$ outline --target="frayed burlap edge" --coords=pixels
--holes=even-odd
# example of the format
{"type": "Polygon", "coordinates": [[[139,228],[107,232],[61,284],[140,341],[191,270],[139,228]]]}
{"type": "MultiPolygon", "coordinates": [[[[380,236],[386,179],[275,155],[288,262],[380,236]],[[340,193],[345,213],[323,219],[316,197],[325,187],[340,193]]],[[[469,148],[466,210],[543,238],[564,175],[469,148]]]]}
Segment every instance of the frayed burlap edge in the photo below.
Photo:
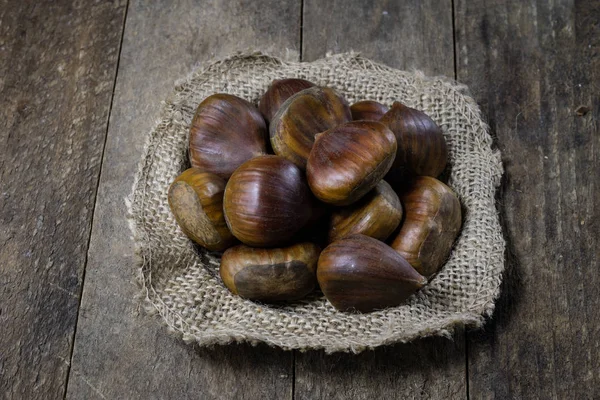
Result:
{"type": "MultiPolygon", "coordinates": [[[[418,329],[399,331],[393,328],[405,322],[393,317],[386,322],[388,310],[358,317],[342,314],[328,308],[321,314],[331,319],[316,318],[311,323],[321,329],[313,329],[314,337],[310,333],[313,326],[307,323],[309,334],[288,322],[282,325],[275,318],[261,331],[244,329],[244,318],[251,320],[255,317],[246,313],[235,314],[235,306],[232,312],[240,321],[232,326],[207,325],[203,323],[215,314],[205,310],[190,317],[188,313],[209,304],[210,298],[182,306],[193,297],[193,286],[186,290],[187,284],[200,280],[210,280],[213,287],[218,279],[214,273],[216,256],[209,253],[196,254],[189,242],[171,227],[172,236],[178,239],[176,250],[162,251],[153,235],[151,218],[148,217],[148,191],[154,190],[147,183],[155,159],[153,155],[163,139],[162,135],[174,121],[184,126],[185,118],[174,114],[187,107],[187,115],[191,105],[182,106],[182,98],[189,96],[189,85],[199,85],[212,79],[217,81],[229,72],[264,63],[270,67],[300,68],[309,64],[335,70],[338,65],[365,74],[408,77],[419,84],[442,87],[449,97],[460,96],[462,114],[479,134],[464,154],[455,154],[454,159],[473,156],[482,159],[482,165],[490,171],[486,177],[493,181],[491,185],[493,198],[503,172],[499,151],[492,151],[487,125],[482,120],[478,106],[469,95],[466,87],[442,77],[428,78],[419,72],[407,73],[377,64],[355,53],[335,55],[310,63],[285,62],[261,53],[247,54],[237,54],[227,58],[210,62],[206,68],[195,71],[177,84],[174,95],[164,103],[163,116],[148,136],[130,197],[126,199],[130,225],[140,262],[138,279],[142,289],[140,297],[147,312],[157,314],[170,331],[186,342],[206,346],[236,342],[265,343],[285,349],[323,349],[327,352],[350,351],[355,353],[382,345],[410,341],[420,337],[436,335],[450,337],[456,326],[480,327],[486,318],[493,313],[495,300],[498,296],[503,266],[504,243],[493,200],[489,203],[493,236],[482,238],[461,238],[462,241],[493,240],[493,254],[481,255],[489,259],[481,264],[493,272],[485,276],[485,284],[474,285],[475,291],[466,295],[469,300],[443,317],[430,322],[417,320],[418,329]],[[347,330],[327,336],[327,329],[322,326],[335,325],[338,319],[348,321],[339,325],[347,330]],[[195,258],[183,257],[179,260],[171,255],[163,260],[164,253],[175,253],[189,248],[195,258]],[[173,296],[173,281],[183,282],[173,296]],[[384,324],[371,324],[370,319],[385,320],[384,324]],[[199,270],[199,275],[187,276],[190,270],[199,270]],[[204,263],[206,275],[197,266],[204,263]],[[159,283],[153,282],[153,275],[159,275],[159,283]],[[170,276],[159,271],[174,271],[170,276]],[[346,333],[356,327],[357,333],[346,333]]],[[[275,309],[282,316],[296,322],[315,312],[307,304],[325,301],[314,297],[299,304],[275,309]],[[305,313],[294,319],[295,307],[305,313]]],[[[426,302],[439,296],[420,295],[412,297],[407,306],[418,311],[422,301],[426,302]]],[[[172,156],[179,165],[178,171],[186,166],[180,151],[172,156]]],[[[252,304],[252,309],[258,313],[269,310],[269,306],[252,304]]],[[[223,91],[243,96],[224,83],[223,91]]],[[[235,299],[239,308],[247,307],[244,300],[235,299]]],[[[172,177],[165,177],[162,186],[167,186],[172,177]]],[[[209,305],[217,311],[221,303],[213,303],[209,305]]],[[[161,210],[162,215],[168,221],[167,210],[161,210]]],[[[254,92],[252,100],[256,103],[256,94],[264,89],[254,92]]],[[[263,87],[270,82],[270,78],[261,83],[263,87]]],[[[226,316],[214,321],[232,319],[226,316]]],[[[221,297],[225,294],[216,288],[221,297]]],[[[350,96],[348,100],[359,100],[350,96]]],[[[343,92],[345,88],[335,87],[343,92]]]]}

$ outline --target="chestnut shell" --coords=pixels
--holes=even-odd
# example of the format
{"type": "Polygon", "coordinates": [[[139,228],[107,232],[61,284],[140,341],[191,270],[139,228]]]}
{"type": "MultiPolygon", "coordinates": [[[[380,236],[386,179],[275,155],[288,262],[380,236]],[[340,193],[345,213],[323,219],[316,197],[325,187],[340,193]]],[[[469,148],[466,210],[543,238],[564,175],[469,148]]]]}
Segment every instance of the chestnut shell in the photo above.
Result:
{"type": "Polygon", "coordinates": [[[373,238],[362,235],[354,235],[334,242],[324,249],[319,258],[317,270],[317,278],[322,291],[326,297],[336,309],[343,311],[352,311],[369,312],[390,307],[398,306],[419,289],[427,283],[426,279],[417,272],[406,260],[387,245],[373,238]]]}
{"type": "Polygon", "coordinates": [[[233,293],[248,299],[268,302],[296,300],[305,296],[314,290],[316,283],[316,269],[320,248],[315,244],[308,242],[294,244],[284,248],[255,248],[243,245],[238,245],[227,250],[222,256],[220,268],[220,274],[226,286],[233,293]]]}
{"type": "Polygon", "coordinates": [[[289,241],[297,231],[301,229],[311,219],[314,199],[306,183],[303,172],[295,165],[282,157],[271,155],[267,155],[254,158],[241,165],[232,175],[226,186],[224,198],[225,217],[228,225],[234,236],[247,245],[259,247],[266,247],[282,245],[289,241]]]}
{"type": "Polygon", "coordinates": [[[347,102],[340,94],[331,88],[319,87],[313,87],[297,93],[285,101],[272,120],[269,129],[271,144],[275,153],[289,160],[301,168],[305,169],[308,156],[315,140],[315,135],[343,123],[351,120],[351,113],[347,102]]]}
{"type": "Polygon", "coordinates": [[[190,129],[189,142],[189,157],[192,166],[228,179],[235,169],[249,159],[266,153],[266,141],[267,129],[264,119],[258,110],[249,102],[233,95],[225,94],[213,94],[200,103],[193,118],[190,129]]]}
{"type": "Polygon", "coordinates": [[[401,188],[408,181],[417,176],[428,176],[437,177],[442,173],[446,165],[448,156],[447,145],[441,130],[431,118],[423,112],[406,106],[399,102],[395,102],[390,109],[380,120],[384,124],[395,134],[398,144],[397,154],[393,165],[385,178],[395,189],[401,188]]]}
{"type": "Polygon", "coordinates": [[[405,219],[399,232],[390,245],[400,254],[418,271],[423,275],[430,276],[439,270],[449,255],[455,240],[461,228],[462,218],[461,206],[457,196],[447,185],[432,177],[418,177],[410,186],[400,193],[400,198],[404,206],[405,219]]]}
{"type": "Polygon", "coordinates": [[[233,245],[236,241],[226,224],[223,212],[223,198],[226,182],[220,176],[191,167],[178,176],[170,186],[168,194],[168,202],[178,224],[184,233],[196,243],[212,251],[221,251],[233,245]]]}
{"type": "Polygon", "coordinates": [[[393,233],[401,222],[403,213],[401,203],[397,195],[388,183],[383,180],[381,180],[374,189],[358,201],[348,206],[334,209],[330,219],[330,226],[328,232],[328,240],[331,242],[355,234],[363,234],[384,241],[393,233]]]}
{"type": "Polygon", "coordinates": [[[288,79],[274,80],[270,85],[259,101],[259,110],[265,119],[268,125],[283,103],[289,98],[295,94],[305,89],[315,86],[315,84],[303,79],[288,78],[288,79]]]}
{"type": "Polygon", "coordinates": [[[307,175],[308,183],[312,191],[318,199],[324,202],[336,205],[348,205],[358,200],[376,186],[390,168],[394,160],[396,152],[396,140],[394,134],[384,125],[375,121],[353,121],[338,126],[318,135],[317,139],[310,153],[307,165],[307,175]]]}
{"type": "Polygon", "coordinates": [[[376,101],[368,100],[364,100],[352,104],[350,108],[351,110],[353,120],[368,120],[379,121],[383,116],[389,109],[388,107],[376,101]]]}

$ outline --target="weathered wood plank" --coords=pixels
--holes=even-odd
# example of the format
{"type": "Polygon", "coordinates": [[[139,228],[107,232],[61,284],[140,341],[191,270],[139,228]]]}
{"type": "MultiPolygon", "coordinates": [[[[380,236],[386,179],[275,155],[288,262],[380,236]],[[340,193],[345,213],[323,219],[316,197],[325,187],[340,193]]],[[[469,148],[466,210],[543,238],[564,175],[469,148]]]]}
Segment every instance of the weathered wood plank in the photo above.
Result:
{"type": "Polygon", "coordinates": [[[298,58],[300,23],[300,2],[255,1],[161,2],[132,1],[129,5],[114,100],[101,177],[88,260],[88,264],[67,397],[75,399],[104,398],[200,398],[204,399],[215,398],[290,398],[292,385],[292,353],[265,347],[235,346],[219,347],[212,350],[197,350],[170,336],[157,319],[140,312],[135,296],[139,290],[135,282],[136,258],[126,218],[124,199],[130,192],[137,164],[141,157],[144,138],[158,118],[161,107],[160,101],[172,93],[175,80],[187,75],[196,64],[240,50],[261,49],[280,56],[298,58]]]}
{"type": "Polygon", "coordinates": [[[88,1],[36,2],[0,1],[0,397],[10,399],[56,399],[64,396],[78,308],[88,241],[116,68],[125,8],[122,2],[92,2],[88,1]]]}
{"type": "Polygon", "coordinates": [[[302,54],[303,61],[311,61],[324,56],[327,52],[338,53],[354,50],[369,58],[393,67],[409,70],[418,69],[430,75],[446,75],[454,78],[454,61],[452,15],[452,5],[450,1],[420,0],[399,1],[379,0],[371,1],[328,0],[326,8],[321,0],[304,0],[302,54]]]}
{"type": "Polygon", "coordinates": [[[503,220],[508,243],[508,271],[493,322],[483,332],[468,335],[470,397],[474,399],[588,399],[600,397],[600,287],[598,252],[600,237],[599,133],[600,97],[600,4],[596,1],[512,1],[500,3],[458,0],[456,4],[457,52],[458,79],[469,84],[488,117],[506,166],[506,177],[501,198],[503,220]]]}
{"type": "MultiPolygon", "coordinates": [[[[406,69],[420,69],[429,74],[443,74],[454,77],[452,7],[450,2],[423,1],[392,2],[380,0],[371,2],[355,1],[333,1],[328,3],[327,12],[323,12],[323,3],[315,0],[305,0],[303,27],[303,60],[311,60],[324,56],[326,52],[357,51],[366,56],[394,67],[406,69]]],[[[437,398],[460,399],[466,398],[464,334],[462,330],[455,334],[454,341],[440,338],[427,339],[410,344],[387,347],[356,356],[350,355],[325,355],[321,352],[296,353],[295,394],[297,399],[309,399],[318,398],[337,399],[358,398],[362,399],[383,398],[437,398]]]]}
{"type": "Polygon", "coordinates": [[[451,341],[441,338],[429,338],[407,344],[391,346],[365,352],[358,355],[340,354],[327,355],[322,352],[297,353],[295,375],[295,399],[451,399],[466,399],[464,330],[458,330],[451,341]]]}

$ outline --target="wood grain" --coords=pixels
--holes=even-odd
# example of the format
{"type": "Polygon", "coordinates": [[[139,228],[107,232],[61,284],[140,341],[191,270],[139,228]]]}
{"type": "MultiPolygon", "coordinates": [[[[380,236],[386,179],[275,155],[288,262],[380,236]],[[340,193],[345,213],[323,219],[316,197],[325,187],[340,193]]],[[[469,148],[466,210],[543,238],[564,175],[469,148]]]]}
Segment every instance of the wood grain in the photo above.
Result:
{"type": "Polygon", "coordinates": [[[415,69],[421,70],[430,75],[446,75],[454,78],[454,66],[452,16],[452,5],[450,1],[423,0],[406,0],[402,1],[384,0],[363,1],[357,0],[330,0],[326,2],[318,0],[304,0],[302,54],[303,61],[311,61],[322,57],[328,52],[337,53],[351,51],[356,51],[373,60],[395,68],[410,70],[415,69]]]}
{"type": "MultiPolygon", "coordinates": [[[[420,69],[429,74],[444,74],[453,78],[454,68],[452,18],[451,2],[419,1],[396,2],[379,0],[370,2],[355,1],[330,1],[324,13],[322,3],[315,0],[305,0],[303,24],[303,59],[308,61],[322,57],[325,53],[355,50],[372,59],[401,69],[420,69]]],[[[435,338],[417,341],[411,344],[384,347],[358,356],[346,355],[328,356],[320,352],[296,353],[295,394],[297,399],[325,398],[329,399],[424,398],[464,399],[466,395],[464,334],[461,329],[454,336],[454,340],[435,338]]]]}
{"type": "Polygon", "coordinates": [[[412,343],[385,347],[372,351],[367,351],[358,355],[344,354],[327,355],[321,352],[296,353],[296,368],[295,399],[301,400],[320,399],[466,399],[464,360],[464,331],[460,330],[454,336],[451,343],[449,339],[429,338],[412,343]]]}
{"type": "Polygon", "coordinates": [[[498,3],[458,0],[456,4],[457,52],[458,79],[469,85],[484,110],[503,155],[506,171],[500,202],[508,246],[506,275],[494,319],[483,331],[469,335],[468,349],[470,399],[588,399],[600,397],[600,287],[598,251],[600,237],[599,132],[600,99],[600,4],[596,1],[513,1],[498,3]]]}
{"type": "Polygon", "coordinates": [[[299,42],[300,2],[284,3],[272,1],[242,1],[220,2],[215,0],[199,3],[185,1],[165,2],[132,1],[129,6],[96,208],[88,259],[88,264],[67,396],[72,399],[115,398],[135,399],[236,398],[290,398],[292,385],[292,353],[261,346],[230,346],[199,350],[172,337],[160,323],[158,317],[148,316],[140,310],[136,299],[139,289],[135,282],[138,260],[135,255],[127,221],[124,199],[130,192],[138,162],[141,158],[145,138],[159,116],[161,101],[172,93],[176,80],[186,76],[195,65],[242,50],[262,49],[276,55],[297,59],[299,42]]]}
{"type": "Polygon", "coordinates": [[[114,80],[125,8],[123,2],[32,2],[0,1],[0,397],[10,399],[58,399],[64,396],[79,302],[88,241],[114,80]]]}

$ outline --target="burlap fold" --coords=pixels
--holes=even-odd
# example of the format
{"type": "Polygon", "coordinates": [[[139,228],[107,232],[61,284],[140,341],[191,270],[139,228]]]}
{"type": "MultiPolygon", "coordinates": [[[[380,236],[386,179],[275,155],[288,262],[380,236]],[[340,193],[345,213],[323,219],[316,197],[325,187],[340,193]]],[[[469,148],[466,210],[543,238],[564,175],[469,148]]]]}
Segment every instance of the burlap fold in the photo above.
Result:
{"type": "Polygon", "coordinates": [[[166,103],[161,121],[149,134],[145,153],[128,203],[131,224],[141,261],[139,272],[146,310],[160,315],[165,324],[185,341],[208,345],[247,341],[254,343],[263,342],[286,349],[323,349],[328,352],[345,351],[358,352],[381,345],[409,341],[422,336],[449,335],[455,326],[464,325],[479,327],[492,312],[499,290],[503,268],[504,243],[495,206],[495,194],[503,171],[499,152],[491,149],[492,140],[477,105],[466,93],[466,88],[444,78],[429,78],[420,73],[404,72],[380,65],[353,53],[332,56],[309,63],[287,62],[259,53],[237,55],[215,62],[195,72],[175,89],[175,93],[166,103]],[[357,315],[337,312],[322,296],[316,294],[294,304],[275,306],[259,304],[232,295],[223,285],[218,274],[219,256],[194,247],[178,227],[168,207],[167,194],[169,184],[187,166],[186,153],[189,126],[197,105],[208,95],[219,92],[237,95],[256,104],[272,80],[291,77],[303,78],[323,86],[333,87],[343,94],[350,103],[365,99],[376,100],[388,105],[397,100],[424,111],[434,119],[442,129],[448,144],[450,165],[449,184],[459,195],[465,214],[463,229],[447,263],[427,287],[409,299],[405,305],[368,314],[357,315]]]}

